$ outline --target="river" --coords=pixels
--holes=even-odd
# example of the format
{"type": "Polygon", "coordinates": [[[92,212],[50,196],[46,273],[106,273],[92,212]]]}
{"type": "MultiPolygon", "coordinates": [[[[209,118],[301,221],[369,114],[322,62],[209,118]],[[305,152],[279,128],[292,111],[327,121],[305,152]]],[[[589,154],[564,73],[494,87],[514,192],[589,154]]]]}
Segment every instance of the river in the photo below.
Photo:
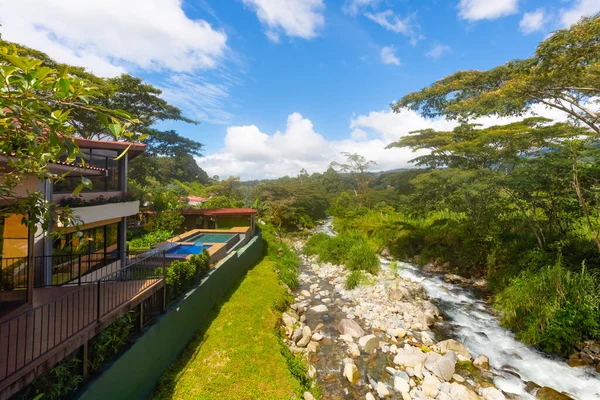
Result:
{"type": "MultiPolygon", "coordinates": [[[[594,371],[592,367],[570,367],[562,360],[543,353],[516,340],[511,332],[501,326],[498,317],[491,312],[490,306],[473,291],[467,288],[445,282],[440,276],[424,272],[418,266],[407,263],[399,263],[402,268],[400,275],[404,278],[420,283],[425,289],[428,296],[444,314],[453,338],[463,343],[474,357],[482,353],[489,358],[492,371],[495,375],[494,384],[505,392],[517,394],[527,399],[534,399],[525,389],[526,381],[534,382],[538,385],[550,387],[560,392],[566,392],[581,400],[600,399],[600,375],[594,371]]],[[[328,221],[317,229],[333,236],[332,221],[328,221]]],[[[381,258],[382,269],[387,269],[389,261],[381,258]]]]}

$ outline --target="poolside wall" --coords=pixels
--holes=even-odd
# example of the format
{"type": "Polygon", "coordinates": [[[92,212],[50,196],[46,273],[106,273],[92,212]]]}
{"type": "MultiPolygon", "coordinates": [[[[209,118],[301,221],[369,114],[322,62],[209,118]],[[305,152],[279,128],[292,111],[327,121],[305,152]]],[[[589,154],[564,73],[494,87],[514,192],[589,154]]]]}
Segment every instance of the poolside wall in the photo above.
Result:
{"type": "Polygon", "coordinates": [[[105,371],[101,375],[91,382],[79,398],[86,400],[108,399],[112,400],[147,399],[151,394],[159,378],[176,359],[219,301],[247,271],[262,258],[262,238],[260,232],[244,246],[219,262],[200,283],[179,302],[169,308],[168,312],[161,316],[156,323],[149,327],[143,335],[105,371]]]}

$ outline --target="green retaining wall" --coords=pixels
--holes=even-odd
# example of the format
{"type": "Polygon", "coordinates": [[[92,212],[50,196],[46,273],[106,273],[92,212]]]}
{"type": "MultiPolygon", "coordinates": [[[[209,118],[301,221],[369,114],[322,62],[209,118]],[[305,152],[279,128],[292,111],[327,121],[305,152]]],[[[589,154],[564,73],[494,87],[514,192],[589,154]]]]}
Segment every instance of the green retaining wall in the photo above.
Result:
{"type": "Polygon", "coordinates": [[[152,393],[159,378],[176,359],[219,301],[248,270],[262,258],[262,238],[260,234],[251,239],[245,246],[221,260],[195,288],[187,293],[183,299],[172,307],[153,325],[122,355],[105,371],[90,383],[79,399],[92,400],[107,399],[111,400],[128,399],[147,399],[152,393]]]}

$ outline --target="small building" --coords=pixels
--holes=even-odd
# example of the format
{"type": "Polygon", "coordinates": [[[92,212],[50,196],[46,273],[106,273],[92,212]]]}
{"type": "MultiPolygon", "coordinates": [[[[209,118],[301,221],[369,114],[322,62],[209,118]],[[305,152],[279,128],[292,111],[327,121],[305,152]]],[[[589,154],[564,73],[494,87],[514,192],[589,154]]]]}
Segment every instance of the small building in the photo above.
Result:
{"type": "Polygon", "coordinates": [[[204,198],[206,197],[195,196],[189,195],[191,196],[187,196],[187,202],[189,206],[196,206],[201,205],[211,199],[209,198],[211,197],[204,198]]]}
{"type": "Polygon", "coordinates": [[[199,229],[216,229],[223,230],[238,227],[251,227],[251,237],[255,232],[256,222],[255,220],[257,212],[255,209],[247,208],[222,208],[220,209],[182,209],[181,213],[184,217],[184,230],[199,229]]]}

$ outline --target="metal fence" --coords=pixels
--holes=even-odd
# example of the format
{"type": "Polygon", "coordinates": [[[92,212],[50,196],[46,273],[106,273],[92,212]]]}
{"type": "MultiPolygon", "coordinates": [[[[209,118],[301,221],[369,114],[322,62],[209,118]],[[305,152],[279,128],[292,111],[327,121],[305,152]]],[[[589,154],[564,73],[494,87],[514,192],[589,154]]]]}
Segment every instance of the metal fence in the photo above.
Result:
{"type": "Polygon", "coordinates": [[[94,282],[82,282],[78,285],[70,285],[59,288],[38,289],[61,291],[61,295],[54,300],[21,313],[0,324],[0,386],[17,373],[38,359],[76,335],[142,293],[146,289],[164,278],[164,251],[155,251],[129,258],[126,265],[94,282]]]}

